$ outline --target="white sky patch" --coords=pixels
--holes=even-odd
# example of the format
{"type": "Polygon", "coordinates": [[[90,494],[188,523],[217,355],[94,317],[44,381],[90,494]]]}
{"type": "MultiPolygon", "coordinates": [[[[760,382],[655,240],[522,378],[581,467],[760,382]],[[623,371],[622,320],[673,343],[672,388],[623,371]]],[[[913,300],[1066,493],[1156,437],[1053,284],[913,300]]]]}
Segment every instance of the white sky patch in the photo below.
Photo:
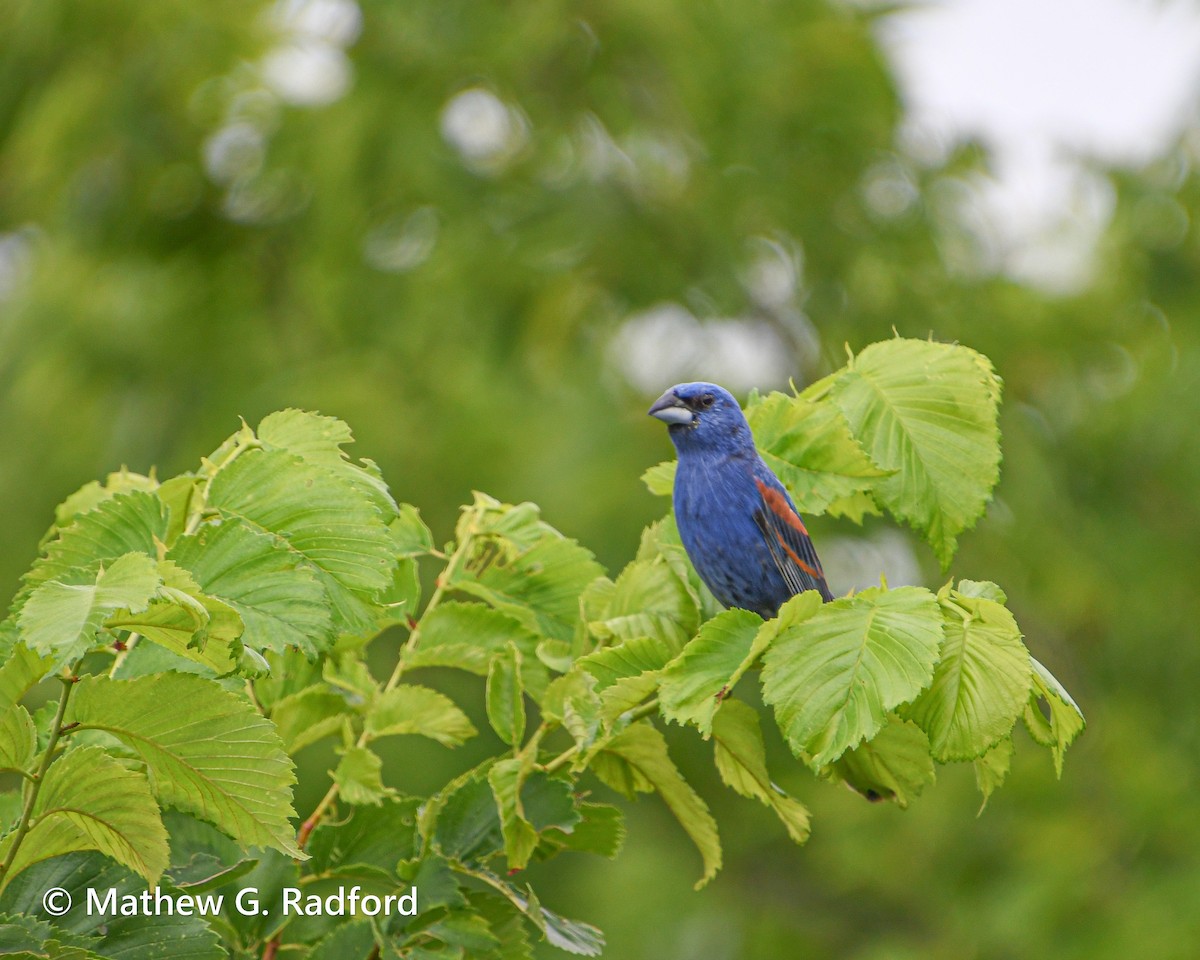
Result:
{"type": "Polygon", "coordinates": [[[1140,166],[1160,156],[1194,119],[1200,68],[1200,6],[1177,0],[942,0],[906,10],[882,20],[879,39],[893,61],[908,109],[909,143],[948,149],[964,139],[977,138],[992,152],[994,177],[978,185],[976,198],[992,266],[1049,289],[1074,289],[1086,281],[1091,251],[1111,212],[1111,196],[1083,162],[1123,166],[1140,166]]]}

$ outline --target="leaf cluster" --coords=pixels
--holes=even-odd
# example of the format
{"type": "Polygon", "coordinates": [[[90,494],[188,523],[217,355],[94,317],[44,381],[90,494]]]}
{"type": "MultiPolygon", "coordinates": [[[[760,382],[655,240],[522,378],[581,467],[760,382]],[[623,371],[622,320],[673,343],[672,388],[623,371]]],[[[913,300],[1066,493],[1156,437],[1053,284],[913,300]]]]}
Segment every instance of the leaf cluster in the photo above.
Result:
{"type": "MultiPolygon", "coordinates": [[[[906,807],[946,762],[972,762],[984,801],[1006,776],[1017,721],[1053,753],[1056,768],[1084,721],[1069,695],[1029,653],[1001,589],[989,582],[954,579],[939,590],[881,587],[823,604],[814,592],[793,597],[772,620],[718,607],[691,567],[669,515],[646,530],[634,560],[610,579],[588,550],[545,523],[534,504],[507,505],[480,493],[463,509],[451,542],[440,550],[414,507],[395,502],[373,463],[348,458],[349,428],[334,419],[288,409],[238,431],[193,471],[164,481],[122,471],[67,498],[0,631],[0,764],[22,775],[22,789],[6,796],[0,847],[0,928],[10,940],[49,955],[151,957],[165,939],[188,936],[202,957],[304,947],[314,956],[529,958],[534,936],[574,954],[598,955],[604,940],[594,927],[558,916],[519,875],[532,863],[572,852],[615,857],[625,838],[622,808],[595,795],[657,793],[699,852],[704,885],[721,869],[719,829],[705,801],[674,764],[658,720],[694,727],[713,747],[713,764],[727,787],[768,807],[798,844],[809,836],[809,811],[771,778],[762,719],[771,718],[794,755],[819,777],[906,807]],[[416,890],[421,910],[413,917],[242,916],[228,907],[208,919],[177,917],[84,930],[27,919],[35,890],[101,885],[220,892],[251,884],[277,899],[286,886],[317,896],[351,884],[380,897],[416,890]],[[394,788],[376,741],[414,735],[452,749],[481,734],[465,710],[436,685],[436,668],[474,675],[494,747],[427,797],[394,788]],[[324,740],[338,751],[324,798],[296,827],[293,756],[324,740]],[[375,677],[365,657],[373,641],[390,627],[407,634],[388,678],[375,677]],[[30,713],[21,699],[50,674],[62,680],[55,710],[30,713]],[[756,679],[771,713],[762,715],[734,690],[756,679]],[[422,605],[418,563],[436,566],[436,587],[422,605]]],[[[899,339],[874,345],[798,397],[772,393],[747,410],[761,447],[804,511],[852,517],[885,510],[923,533],[947,565],[959,534],[979,516],[997,479],[999,383],[986,359],[965,347],[899,339]]],[[[646,475],[652,491],[670,490],[668,464],[646,475]]]]}

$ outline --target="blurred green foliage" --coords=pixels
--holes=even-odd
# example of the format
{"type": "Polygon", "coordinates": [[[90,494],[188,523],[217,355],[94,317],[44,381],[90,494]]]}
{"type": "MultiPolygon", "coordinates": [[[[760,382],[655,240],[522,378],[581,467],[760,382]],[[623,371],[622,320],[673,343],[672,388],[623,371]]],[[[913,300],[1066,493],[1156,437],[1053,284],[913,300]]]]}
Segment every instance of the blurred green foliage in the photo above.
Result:
{"type": "MultiPolygon", "coordinates": [[[[693,855],[664,812],[639,804],[620,860],[555,873],[556,907],[604,927],[615,958],[1061,958],[1194,957],[1200,940],[1200,809],[1196,547],[1200,540],[1199,357],[1200,185],[1186,144],[1148,170],[1113,174],[1117,208],[1089,290],[1056,298],[968,269],[971,242],[950,201],[986,159],[971,149],[929,169],[896,152],[899,97],[862,14],[813,0],[618,0],[612,3],[363,2],[358,40],[337,29],[339,4],[262,7],[229,2],[13,0],[0,6],[0,495],[4,508],[0,582],[11,593],[57,503],[76,486],[119,465],[175,473],[246,418],[291,405],[346,418],[399,497],[419,505],[442,536],[471,488],[541,503],[547,517],[616,567],[632,554],[640,527],[660,509],[636,478],[667,453],[667,441],[609,361],[608,346],[622,317],[669,300],[702,316],[764,314],[742,279],[761,238],[803,248],[802,309],[820,331],[823,359],[796,353],[799,384],[840,364],[843,340],[857,347],[891,333],[962,340],[991,357],[1005,381],[1005,455],[997,501],[954,563],[957,574],[995,576],[1044,660],[1076,693],[1090,724],[1057,786],[1049,760],[1019,741],[1010,784],[974,819],[969,776],[945,780],[911,811],[878,808],[815,784],[800,771],[784,786],[804,799],[821,826],[806,849],[792,848],[770,815],[713,789],[705,795],[741,833],[726,836],[727,871],[703,893],[692,893],[693,855]],[[323,103],[293,103],[264,83],[261,65],[305,32],[334,77],[346,70],[347,90],[323,103]],[[452,98],[474,88],[501,105],[502,148],[465,153],[443,129],[452,98]],[[897,186],[900,203],[871,202],[880,177],[897,186]]],[[[709,758],[687,757],[681,741],[672,751],[700,784],[709,758]]],[[[818,542],[853,525],[827,520],[813,527],[818,542]]]]}

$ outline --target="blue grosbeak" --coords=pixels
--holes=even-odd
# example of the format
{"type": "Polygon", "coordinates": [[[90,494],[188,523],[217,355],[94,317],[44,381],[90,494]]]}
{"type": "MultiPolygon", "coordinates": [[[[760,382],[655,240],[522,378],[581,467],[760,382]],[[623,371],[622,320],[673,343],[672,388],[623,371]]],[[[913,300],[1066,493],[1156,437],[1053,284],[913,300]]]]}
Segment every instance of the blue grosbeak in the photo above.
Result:
{"type": "Polygon", "coordinates": [[[833,599],[808,533],[786,490],[758,453],[746,418],[731,393],[713,383],[697,382],[676,385],[664,393],[647,412],[666,423],[679,457],[673,495],[676,519],[684,547],[698,574],[722,605],[751,610],[769,620],[789,597],[807,590],[817,590],[825,601],[833,599]]]}

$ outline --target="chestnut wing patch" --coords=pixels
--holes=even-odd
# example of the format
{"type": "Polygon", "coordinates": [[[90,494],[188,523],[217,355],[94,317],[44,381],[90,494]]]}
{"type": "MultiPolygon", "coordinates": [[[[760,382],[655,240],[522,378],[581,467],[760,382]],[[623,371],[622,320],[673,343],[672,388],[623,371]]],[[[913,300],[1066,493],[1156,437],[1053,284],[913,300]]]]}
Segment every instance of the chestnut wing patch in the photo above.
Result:
{"type": "Polygon", "coordinates": [[[762,534],[773,559],[789,588],[795,593],[816,589],[826,601],[832,599],[822,568],[804,524],[781,493],[757,478],[755,482],[762,499],[762,507],[754,512],[754,519],[762,534]]]}

